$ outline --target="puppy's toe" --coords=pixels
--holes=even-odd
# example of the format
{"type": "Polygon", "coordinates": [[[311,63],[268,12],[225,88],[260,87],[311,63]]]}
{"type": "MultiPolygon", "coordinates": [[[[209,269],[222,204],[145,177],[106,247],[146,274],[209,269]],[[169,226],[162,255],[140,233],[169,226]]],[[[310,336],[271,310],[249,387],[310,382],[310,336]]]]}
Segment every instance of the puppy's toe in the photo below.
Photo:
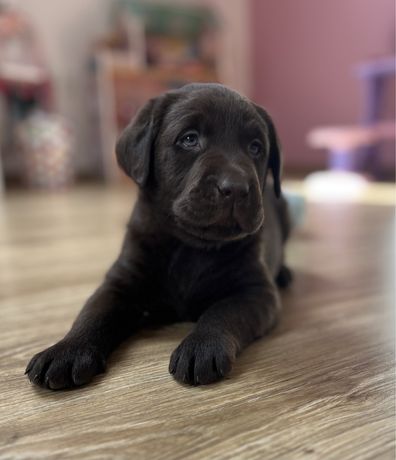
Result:
{"type": "Polygon", "coordinates": [[[169,366],[169,372],[174,375],[175,379],[182,383],[194,383],[194,365],[195,357],[193,351],[187,347],[183,346],[182,342],[173,353],[172,353],[169,366]]]}
{"type": "Polygon", "coordinates": [[[44,386],[48,388],[53,390],[57,390],[66,388],[70,388],[72,385],[70,368],[72,364],[67,361],[60,360],[58,359],[54,359],[48,369],[45,377],[44,386]]]}
{"type": "Polygon", "coordinates": [[[223,337],[203,336],[193,333],[182,342],[173,353],[170,360],[169,371],[178,382],[194,385],[209,384],[219,380],[228,374],[231,370],[235,355],[231,346],[223,337]]]}
{"type": "Polygon", "coordinates": [[[78,386],[88,383],[92,380],[94,376],[105,371],[105,359],[101,356],[88,350],[79,355],[78,359],[74,360],[71,371],[71,375],[73,383],[78,386]]]}
{"type": "Polygon", "coordinates": [[[45,378],[47,370],[50,366],[52,361],[52,355],[46,352],[46,350],[33,356],[26,369],[25,374],[27,374],[30,381],[35,384],[39,386],[45,386],[45,378]]]}

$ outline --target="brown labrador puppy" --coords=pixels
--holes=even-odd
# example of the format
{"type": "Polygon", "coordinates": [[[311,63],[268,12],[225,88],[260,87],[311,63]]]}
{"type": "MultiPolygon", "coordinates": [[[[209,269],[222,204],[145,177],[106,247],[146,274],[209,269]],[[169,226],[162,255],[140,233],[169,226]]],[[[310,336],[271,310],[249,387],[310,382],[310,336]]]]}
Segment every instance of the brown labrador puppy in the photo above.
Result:
{"type": "Polygon", "coordinates": [[[129,223],[120,255],[108,272],[102,284],[89,299],[66,336],[56,344],[33,357],[25,370],[31,381],[44,387],[56,390],[86,384],[97,374],[104,371],[108,356],[122,341],[142,327],[180,321],[197,321],[195,329],[176,349],[171,356],[169,370],[179,382],[193,384],[207,384],[223,378],[229,373],[237,354],[251,342],[267,333],[276,323],[281,307],[276,285],[286,285],[290,280],[290,271],[284,266],[283,245],[289,232],[286,205],[281,195],[280,178],[281,161],[279,144],[272,121],[265,111],[237,93],[219,84],[192,84],[150,100],[140,111],[123,133],[116,147],[117,158],[121,167],[140,187],[139,197],[129,223]],[[265,185],[268,168],[272,171],[274,192],[265,185]]]}

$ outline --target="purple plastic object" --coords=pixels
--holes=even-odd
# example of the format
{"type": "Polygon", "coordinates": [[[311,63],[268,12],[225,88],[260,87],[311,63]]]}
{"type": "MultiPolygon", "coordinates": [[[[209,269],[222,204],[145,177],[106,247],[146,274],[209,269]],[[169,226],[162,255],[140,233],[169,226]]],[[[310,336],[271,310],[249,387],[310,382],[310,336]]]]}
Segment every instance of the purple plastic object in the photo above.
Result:
{"type": "MultiPolygon", "coordinates": [[[[385,86],[386,80],[396,74],[396,59],[394,55],[389,57],[381,58],[363,63],[358,66],[356,71],[357,75],[364,83],[364,108],[361,117],[361,123],[364,125],[369,125],[379,120],[381,111],[381,102],[385,86]]],[[[374,175],[378,175],[378,148],[375,146],[360,148],[355,155],[359,157],[359,162],[362,167],[369,168],[374,175]]]]}
{"type": "Polygon", "coordinates": [[[330,151],[329,160],[329,167],[331,170],[352,171],[356,171],[359,166],[359,156],[357,152],[347,152],[334,149],[330,151]]]}
{"type": "MultiPolygon", "coordinates": [[[[364,83],[364,108],[361,117],[361,124],[365,126],[370,125],[380,120],[382,94],[384,90],[386,79],[396,74],[396,58],[392,56],[365,62],[357,66],[356,74],[364,83]]],[[[362,169],[370,169],[372,174],[376,175],[378,167],[377,162],[377,149],[374,145],[369,147],[363,147],[357,150],[342,151],[335,149],[329,150],[329,168],[332,170],[355,171],[362,169]]]]}

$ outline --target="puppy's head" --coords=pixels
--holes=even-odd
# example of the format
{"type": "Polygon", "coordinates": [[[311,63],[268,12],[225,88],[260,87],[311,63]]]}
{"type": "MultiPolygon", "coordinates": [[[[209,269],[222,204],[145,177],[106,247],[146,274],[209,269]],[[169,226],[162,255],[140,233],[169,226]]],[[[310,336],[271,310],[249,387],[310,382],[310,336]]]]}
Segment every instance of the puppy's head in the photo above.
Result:
{"type": "Polygon", "coordinates": [[[266,111],[230,89],[218,84],[191,84],[151,100],[143,107],[122,134],[116,146],[116,152],[119,165],[139,186],[169,231],[186,240],[204,243],[217,243],[239,239],[258,231],[264,220],[263,201],[267,169],[272,171],[275,194],[280,196],[280,171],[281,167],[280,148],[273,123],[266,111]]]}

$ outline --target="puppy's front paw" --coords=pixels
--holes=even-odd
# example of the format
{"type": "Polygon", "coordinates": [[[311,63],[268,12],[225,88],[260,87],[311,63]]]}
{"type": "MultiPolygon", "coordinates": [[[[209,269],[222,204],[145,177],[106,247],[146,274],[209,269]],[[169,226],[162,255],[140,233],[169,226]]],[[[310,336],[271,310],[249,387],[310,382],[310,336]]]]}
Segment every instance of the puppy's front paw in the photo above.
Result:
{"type": "Polygon", "coordinates": [[[192,385],[207,384],[220,380],[230,372],[235,358],[235,347],[232,341],[226,337],[210,335],[202,335],[198,333],[192,333],[185,339],[181,343],[172,354],[169,366],[169,372],[174,375],[175,379],[182,383],[187,383],[192,385]]]}
{"type": "Polygon", "coordinates": [[[95,375],[105,371],[105,357],[93,347],[81,344],[75,341],[62,340],[51,347],[37,354],[32,358],[27,367],[25,372],[28,376],[31,382],[42,387],[57,390],[76,387],[90,382],[95,375]]]}

